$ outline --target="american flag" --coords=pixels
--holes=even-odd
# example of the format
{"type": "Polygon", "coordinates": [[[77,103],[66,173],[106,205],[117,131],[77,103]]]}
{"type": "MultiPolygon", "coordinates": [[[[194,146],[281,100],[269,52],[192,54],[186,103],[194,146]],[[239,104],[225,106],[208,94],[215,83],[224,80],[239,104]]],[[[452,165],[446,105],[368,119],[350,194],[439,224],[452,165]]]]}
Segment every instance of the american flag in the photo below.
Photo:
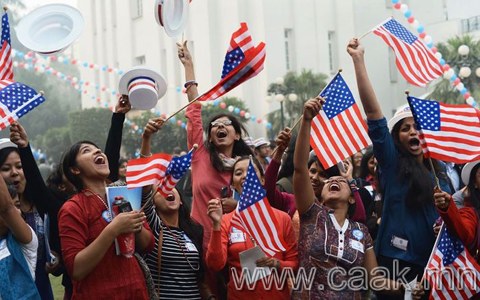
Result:
{"type": "Polygon", "coordinates": [[[425,276],[431,288],[430,299],[469,299],[480,291],[480,268],[459,239],[449,233],[446,227],[443,225],[440,232],[425,271],[425,276]]]}
{"type": "Polygon", "coordinates": [[[13,81],[14,79],[12,60],[11,53],[11,45],[10,30],[8,18],[8,13],[7,15],[6,11],[2,17],[2,32],[1,41],[2,47],[0,51],[0,80],[8,80],[13,81]]]}
{"type": "Polygon", "coordinates": [[[28,112],[45,101],[45,99],[40,92],[39,94],[33,89],[24,84],[7,80],[0,80],[0,130],[4,129],[28,112]]]}
{"type": "Polygon", "coordinates": [[[262,41],[256,48],[253,44],[251,36],[248,31],[247,23],[241,23],[241,27],[232,34],[229,48],[226,55],[224,62],[221,79],[214,87],[197,98],[200,101],[209,100],[213,100],[225,94],[237,86],[256,75],[263,70],[266,54],[265,45],[262,41]]]}
{"type": "Polygon", "coordinates": [[[266,254],[273,256],[275,253],[286,250],[286,244],[281,235],[281,231],[272,209],[266,197],[266,192],[263,188],[256,174],[251,160],[247,170],[246,178],[242,188],[242,191],[235,215],[232,219],[232,224],[245,229],[249,235],[253,238],[266,254]]]}
{"type": "Polygon", "coordinates": [[[182,156],[173,157],[169,164],[164,177],[157,190],[161,194],[165,197],[171,192],[179,180],[182,178],[189,168],[191,164],[193,149],[186,154],[182,156]]]}
{"type": "Polygon", "coordinates": [[[445,161],[461,164],[480,159],[480,111],[468,105],[450,105],[431,100],[426,100],[408,96],[407,98],[419,131],[419,136],[422,148],[425,156],[445,161]]]}
{"type": "Polygon", "coordinates": [[[390,45],[396,56],[396,65],[403,77],[410,83],[417,86],[424,86],[429,82],[439,77],[443,74],[441,65],[431,50],[426,47],[419,39],[393,18],[390,18],[382,24],[375,28],[373,32],[384,40],[389,47],[390,45]]]}
{"type": "Polygon", "coordinates": [[[128,161],[127,166],[126,178],[127,182],[127,187],[130,188],[141,187],[149,185],[157,185],[164,179],[166,171],[170,162],[172,158],[171,155],[161,153],[159,154],[154,154],[150,157],[134,159],[128,161]]]}
{"type": "Polygon", "coordinates": [[[359,151],[372,143],[368,136],[365,122],[350,90],[340,73],[338,73],[319,95],[326,101],[318,115],[313,119],[310,138],[310,143],[321,163],[324,168],[328,168],[359,151]]]}

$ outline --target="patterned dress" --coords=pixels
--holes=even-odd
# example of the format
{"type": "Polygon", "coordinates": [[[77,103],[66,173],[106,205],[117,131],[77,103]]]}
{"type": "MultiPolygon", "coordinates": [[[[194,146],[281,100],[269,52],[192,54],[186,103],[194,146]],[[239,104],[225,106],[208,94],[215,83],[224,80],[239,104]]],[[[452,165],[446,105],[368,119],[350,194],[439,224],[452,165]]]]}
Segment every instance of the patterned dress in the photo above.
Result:
{"type": "Polygon", "coordinates": [[[353,267],[360,267],[364,265],[365,251],[373,248],[372,240],[365,225],[346,219],[342,227],[337,223],[332,210],[322,205],[314,203],[309,210],[300,216],[299,260],[301,272],[306,272],[304,278],[313,278],[309,276],[314,271],[313,283],[308,281],[295,285],[299,288],[293,292],[292,299],[361,299],[362,288],[353,289],[347,284],[352,275],[358,277],[362,273],[347,274],[353,267]]]}

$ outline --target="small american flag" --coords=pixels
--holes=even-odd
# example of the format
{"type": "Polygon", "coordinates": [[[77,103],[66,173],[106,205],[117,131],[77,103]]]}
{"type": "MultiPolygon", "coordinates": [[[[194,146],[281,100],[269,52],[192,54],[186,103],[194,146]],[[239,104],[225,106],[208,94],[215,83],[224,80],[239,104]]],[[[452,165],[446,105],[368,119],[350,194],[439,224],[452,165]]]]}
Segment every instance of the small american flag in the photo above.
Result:
{"type": "Polygon", "coordinates": [[[449,233],[446,227],[442,226],[425,272],[425,275],[431,288],[430,299],[468,299],[480,292],[480,268],[459,239],[449,233]]]}
{"type": "Polygon", "coordinates": [[[4,129],[24,115],[45,101],[45,99],[40,92],[39,94],[33,89],[24,84],[7,80],[0,80],[0,130],[4,129]]]}
{"type": "Polygon", "coordinates": [[[229,48],[226,55],[222,72],[221,80],[214,87],[197,98],[200,101],[217,99],[245,81],[255,76],[263,70],[266,54],[265,49],[265,45],[262,41],[258,46],[254,47],[251,36],[248,31],[247,23],[241,23],[241,27],[232,34],[229,48]]]}
{"type": "Polygon", "coordinates": [[[266,197],[266,192],[263,188],[256,174],[255,170],[251,161],[250,161],[242,191],[235,215],[232,219],[232,224],[245,229],[250,236],[255,240],[265,253],[271,256],[278,252],[286,250],[286,244],[281,235],[281,231],[272,209],[266,197]]]}
{"type": "Polygon", "coordinates": [[[164,179],[166,171],[171,160],[171,155],[161,153],[159,154],[154,154],[150,157],[134,159],[128,161],[127,166],[126,178],[127,182],[127,187],[130,188],[141,187],[149,185],[157,185],[164,179]]]}
{"type": "Polygon", "coordinates": [[[403,77],[410,83],[417,86],[424,86],[429,82],[439,77],[443,74],[441,65],[431,50],[426,47],[419,39],[393,18],[390,18],[382,24],[375,28],[373,32],[384,40],[386,44],[392,48],[396,56],[396,65],[403,77]]]}
{"type": "Polygon", "coordinates": [[[450,105],[431,100],[426,100],[408,96],[407,98],[419,131],[419,136],[422,148],[425,156],[445,161],[461,164],[480,159],[480,111],[468,105],[450,105]]]}
{"type": "Polygon", "coordinates": [[[368,136],[365,122],[350,90],[340,73],[338,73],[320,94],[326,101],[318,115],[313,119],[310,138],[310,143],[320,161],[325,169],[330,167],[350,156],[371,144],[371,140],[368,136]]]}
{"type": "Polygon", "coordinates": [[[1,44],[2,46],[0,52],[0,80],[8,80],[13,81],[14,79],[12,60],[11,53],[11,45],[10,30],[8,18],[8,14],[5,12],[2,17],[2,29],[1,44]]]}
{"type": "Polygon", "coordinates": [[[173,157],[169,164],[164,177],[157,190],[165,197],[170,193],[181,178],[182,178],[189,168],[191,164],[193,149],[186,154],[182,156],[173,157]]]}

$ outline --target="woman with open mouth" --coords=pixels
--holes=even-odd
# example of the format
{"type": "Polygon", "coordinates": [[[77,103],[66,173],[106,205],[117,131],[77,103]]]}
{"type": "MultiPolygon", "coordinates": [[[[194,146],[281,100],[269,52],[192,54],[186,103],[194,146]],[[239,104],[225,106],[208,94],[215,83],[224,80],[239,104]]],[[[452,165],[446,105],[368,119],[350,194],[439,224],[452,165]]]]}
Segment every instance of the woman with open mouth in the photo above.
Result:
{"type": "MultiPolygon", "coordinates": [[[[203,291],[203,300],[208,297],[209,293],[206,289],[203,281],[204,277],[203,250],[202,246],[203,238],[203,227],[191,219],[188,207],[183,203],[181,194],[175,188],[167,196],[157,191],[153,185],[143,187],[142,195],[142,206],[155,239],[154,249],[145,256],[145,260],[151,272],[156,291],[160,299],[170,299],[182,297],[186,299],[201,299],[203,291]]],[[[147,122],[142,136],[141,155],[147,157],[151,155],[151,137],[164,125],[164,120],[160,118],[153,118],[147,122]]]]}
{"type": "Polygon", "coordinates": [[[135,250],[139,252],[150,251],[154,245],[154,238],[147,223],[144,212],[133,211],[120,213],[112,219],[106,197],[106,183],[110,172],[107,157],[95,144],[89,141],[76,142],[65,154],[62,165],[64,174],[69,181],[73,184],[78,192],[63,205],[59,213],[59,228],[64,264],[73,282],[73,299],[89,299],[93,296],[98,299],[149,299],[145,278],[141,267],[136,258],[116,254],[114,240],[120,235],[126,233],[134,233],[135,243],[135,250]]]}
{"type": "MultiPolygon", "coordinates": [[[[227,265],[231,273],[228,289],[228,299],[290,299],[290,293],[285,276],[278,276],[286,281],[280,282],[271,288],[265,287],[264,283],[271,279],[255,281],[250,288],[239,288],[238,278],[243,272],[239,254],[258,245],[258,241],[243,227],[233,221],[236,210],[224,215],[221,200],[217,198],[209,201],[208,214],[213,224],[212,234],[206,254],[206,263],[208,267],[216,271],[222,270],[227,265]]],[[[273,272],[281,274],[283,269],[289,268],[294,271],[298,268],[297,247],[297,241],[290,217],[284,212],[272,207],[272,211],[281,229],[278,233],[286,244],[286,250],[275,253],[272,257],[266,256],[256,261],[256,267],[270,267],[273,272]]],[[[241,194],[246,177],[249,164],[252,158],[255,171],[261,183],[264,184],[264,176],[262,166],[255,157],[243,156],[237,160],[233,167],[232,176],[232,186],[236,193],[241,194]]]]}
{"type": "Polygon", "coordinates": [[[350,220],[347,216],[352,216],[355,209],[355,199],[348,182],[343,176],[333,176],[326,180],[323,186],[321,197],[324,204],[316,203],[314,189],[309,180],[309,171],[307,167],[308,155],[310,146],[309,141],[312,120],[319,112],[324,102],[323,98],[317,97],[306,102],[304,106],[303,118],[299,130],[294,158],[294,187],[295,201],[300,217],[299,259],[300,267],[304,269],[307,275],[314,271],[313,283],[310,288],[304,288],[293,292],[292,299],[359,299],[365,287],[375,281],[376,288],[400,294],[401,284],[387,279],[371,272],[377,267],[377,263],[372,241],[366,225],[350,220]],[[349,284],[353,277],[363,283],[355,287],[349,284]],[[362,273],[350,272],[357,269],[362,273]]]}
{"type": "MultiPolygon", "coordinates": [[[[199,145],[192,158],[192,178],[196,178],[192,182],[193,195],[192,210],[192,218],[204,227],[203,249],[206,251],[211,234],[212,224],[206,213],[209,200],[220,196],[222,188],[230,184],[232,166],[237,156],[249,155],[253,154],[250,148],[241,137],[247,134],[245,128],[236,117],[230,114],[220,114],[211,118],[206,127],[206,140],[203,139],[203,126],[201,114],[202,104],[195,103],[186,109],[187,125],[187,140],[188,148],[195,144],[199,145]]],[[[178,43],[178,56],[185,69],[185,76],[186,80],[185,87],[189,102],[194,100],[198,96],[197,83],[195,79],[193,60],[186,41],[182,44],[178,43]]],[[[217,285],[221,280],[207,271],[207,276],[212,292],[216,293],[217,285]]],[[[225,213],[231,211],[235,206],[234,200],[221,202],[225,213]]],[[[220,284],[219,290],[224,293],[224,286],[220,284]]]]}
{"type": "MultiPolygon", "coordinates": [[[[349,43],[347,49],[353,60],[359,93],[368,122],[369,135],[373,143],[374,155],[378,162],[380,187],[383,192],[383,212],[380,226],[378,232],[376,249],[380,265],[386,267],[393,276],[394,264],[403,269],[409,268],[405,277],[409,282],[416,277],[421,279],[435,241],[433,226],[439,215],[435,208],[433,199],[435,179],[428,160],[424,159],[419,136],[412,114],[408,106],[404,106],[396,112],[392,119],[387,123],[367,74],[364,58],[364,50],[357,39],[352,39],[349,43]]],[[[440,188],[444,191],[451,192],[444,166],[434,160],[435,171],[440,181],[440,188]]],[[[391,297],[378,294],[379,299],[391,299],[391,297]]]]}

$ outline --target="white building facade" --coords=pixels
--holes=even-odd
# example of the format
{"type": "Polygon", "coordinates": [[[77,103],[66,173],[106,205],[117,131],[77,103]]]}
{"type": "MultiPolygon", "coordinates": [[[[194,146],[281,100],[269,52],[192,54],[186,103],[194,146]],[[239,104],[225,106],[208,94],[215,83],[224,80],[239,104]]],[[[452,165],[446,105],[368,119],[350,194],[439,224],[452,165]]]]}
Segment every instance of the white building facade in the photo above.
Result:
{"type": "MultiPolygon", "coordinates": [[[[279,103],[266,103],[268,85],[288,72],[309,69],[317,73],[333,75],[342,67],[344,77],[356,96],[357,94],[352,62],[346,51],[346,46],[350,38],[360,36],[390,16],[394,16],[411,30],[400,11],[394,10],[390,0],[193,0],[190,5],[190,13],[184,36],[188,40],[195,62],[196,73],[200,93],[215,85],[220,77],[224,58],[232,32],[237,29],[242,21],[247,22],[255,44],[263,40],[267,46],[267,55],[264,72],[232,91],[227,95],[239,97],[256,117],[263,118],[270,111],[279,108],[279,103]]],[[[183,68],[178,60],[175,43],[181,41],[181,36],[175,39],[169,38],[154,19],[154,0],[80,0],[77,4],[86,21],[86,26],[81,38],[74,48],[74,54],[79,60],[92,62],[101,66],[110,66],[123,70],[138,65],[144,65],[157,70],[165,76],[168,84],[167,94],[157,104],[157,111],[168,114],[186,104],[186,97],[181,91],[184,81],[183,68]]],[[[435,42],[442,41],[466,31],[479,33],[480,0],[403,0],[410,8],[414,15],[425,27],[426,32],[432,36],[435,42]]],[[[367,68],[386,117],[390,117],[399,105],[406,103],[404,91],[408,89],[414,95],[423,95],[427,90],[413,87],[407,84],[395,67],[393,54],[380,38],[371,34],[362,39],[366,52],[367,68]]],[[[119,74],[81,67],[81,79],[118,90],[119,74]]],[[[254,136],[266,136],[265,125],[249,122],[249,132],[254,136]]],[[[82,106],[86,108],[99,105],[88,93],[82,99],[82,106]]],[[[95,90],[96,97],[115,101],[107,91],[95,90]]]]}

